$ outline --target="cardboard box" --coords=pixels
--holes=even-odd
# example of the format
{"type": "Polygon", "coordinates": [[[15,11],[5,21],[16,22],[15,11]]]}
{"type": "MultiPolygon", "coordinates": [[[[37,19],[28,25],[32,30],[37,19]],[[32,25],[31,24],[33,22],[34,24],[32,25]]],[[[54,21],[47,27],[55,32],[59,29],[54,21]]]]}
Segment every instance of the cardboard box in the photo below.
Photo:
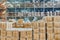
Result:
{"type": "Polygon", "coordinates": [[[19,37],[19,32],[17,31],[13,31],[13,37],[19,37]]]}
{"type": "Polygon", "coordinates": [[[13,35],[12,31],[7,31],[7,35],[8,37],[12,37],[12,33],[13,35]]]}
{"type": "Polygon", "coordinates": [[[38,28],[38,22],[32,22],[32,27],[34,28],[38,28]]]}
{"type": "Polygon", "coordinates": [[[35,33],[39,33],[39,29],[34,29],[34,33],[37,34],[35,33]]]}
{"type": "Polygon", "coordinates": [[[40,33],[45,33],[45,28],[41,29],[40,27],[40,33]]]}
{"type": "Polygon", "coordinates": [[[6,40],[6,38],[5,37],[1,37],[1,40],[6,40]]]}
{"type": "Polygon", "coordinates": [[[25,31],[21,31],[20,34],[21,39],[22,38],[26,38],[27,34],[26,36],[27,33],[25,31]]]}
{"type": "Polygon", "coordinates": [[[6,38],[6,40],[12,40],[12,38],[6,38]]]}
{"type": "Polygon", "coordinates": [[[20,38],[20,40],[26,40],[26,38],[20,38]]]}
{"type": "Polygon", "coordinates": [[[54,18],[54,22],[60,22],[60,16],[55,16],[54,18]]]}
{"type": "Polygon", "coordinates": [[[45,33],[40,33],[39,37],[40,35],[40,39],[45,39],[45,33]]]}
{"type": "Polygon", "coordinates": [[[53,28],[49,29],[50,28],[47,28],[47,32],[48,34],[52,34],[53,32],[53,28]]]}
{"type": "Polygon", "coordinates": [[[6,30],[1,30],[1,36],[6,36],[6,30]]]}
{"type": "Polygon", "coordinates": [[[42,21],[41,20],[39,28],[40,27],[41,28],[45,28],[45,23],[46,22],[42,21]]]}
{"type": "Polygon", "coordinates": [[[53,23],[51,22],[47,22],[47,28],[53,28],[53,23]]]}
{"type": "Polygon", "coordinates": [[[52,17],[50,16],[48,16],[45,18],[45,22],[52,22],[52,17]]]}
{"type": "Polygon", "coordinates": [[[54,22],[54,27],[56,28],[60,28],[60,23],[56,22],[54,22]]]}
{"type": "Polygon", "coordinates": [[[58,34],[55,35],[55,40],[60,40],[60,35],[58,34]]]}
{"type": "Polygon", "coordinates": [[[18,40],[18,38],[14,38],[11,40],[18,40]]]}
{"type": "Polygon", "coordinates": [[[54,35],[52,34],[48,34],[47,37],[48,40],[53,40],[54,39],[54,35]]]}
{"type": "Polygon", "coordinates": [[[34,34],[34,39],[39,39],[39,34],[34,34]]]}
{"type": "Polygon", "coordinates": [[[60,29],[54,29],[54,33],[56,34],[60,34],[60,29]]]}
{"type": "Polygon", "coordinates": [[[32,40],[32,36],[31,38],[27,38],[27,40],[32,40]]]}
{"type": "Polygon", "coordinates": [[[30,38],[32,38],[32,31],[28,31],[27,33],[27,37],[30,38]]]}
{"type": "Polygon", "coordinates": [[[23,28],[32,28],[32,27],[31,23],[27,22],[29,23],[24,23],[23,26],[23,28]]]}

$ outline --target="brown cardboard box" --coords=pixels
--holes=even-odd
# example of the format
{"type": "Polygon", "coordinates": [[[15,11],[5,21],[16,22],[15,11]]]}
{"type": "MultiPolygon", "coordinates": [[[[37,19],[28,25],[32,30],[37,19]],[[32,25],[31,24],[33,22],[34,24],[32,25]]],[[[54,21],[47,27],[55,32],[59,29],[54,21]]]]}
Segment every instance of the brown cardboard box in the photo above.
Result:
{"type": "Polygon", "coordinates": [[[12,37],[12,31],[7,31],[7,35],[8,37],[12,37]]]}
{"type": "Polygon", "coordinates": [[[38,22],[32,22],[32,27],[34,28],[38,28],[38,22]]]}
{"type": "Polygon", "coordinates": [[[53,28],[53,23],[51,22],[47,22],[47,28],[53,28]]]}
{"type": "Polygon", "coordinates": [[[40,27],[40,33],[45,33],[45,28],[43,28],[41,29],[40,27]]]}
{"type": "Polygon", "coordinates": [[[32,36],[31,38],[27,38],[27,40],[32,40],[32,36]]]}
{"type": "Polygon", "coordinates": [[[23,24],[23,19],[20,19],[16,22],[19,24],[23,24]]]}
{"type": "Polygon", "coordinates": [[[18,38],[14,38],[11,40],[18,40],[18,38]]]}
{"type": "Polygon", "coordinates": [[[39,34],[37,33],[38,34],[34,34],[34,39],[39,39],[39,34]]]}
{"type": "Polygon", "coordinates": [[[60,22],[60,16],[55,16],[54,18],[54,22],[60,22]]]}
{"type": "Polygon", "coordinates": [[[60,23],[56,22],[54,22],[54,27],[56,28],[60,28],[60,23]]]}
{"type": "Polygon", "coordinates": [[[54,32],[56,34],[60,34],[60,29],[56,29],[55,27],[54,32]]]}
{"type": "Polygon", "coordinates": [[[28,31],[27,33],[27,37],[30,38],[32,38],[32,31],[28,31]]]}
{"type": "Polygon", "coordinates": [[[18,38],[19,36],[19,32],[17,31],[13,31],[13,37],[14,37],[18,38]]]}
{"type": "Polygon", "coordinates": [[[31,28],[32,27],[31,23],[24,23],[23,26],[25,28],[31,28]]]}
{"type": "Polygon", "coordinates": [[[40,39],[45,39],[45,33],[40,33],[39,37],[40,35],[40,39]]]}
{"type": "Polygon", "coordinates": [[[12,40],[12,38],[6,38],[6,40],[12,40]]]}
{"type": "Polygon", "coordinates": [[[1,36],[6,36],[6,30],[1,30],[1,36]]]}
{"type": "Polygon", "coordinates": [[[1,37],[1,40],[6,40],[6,38],[5,37],[1,37]]]}
{"type": "Polygon", "coordinates": [[[26,38],[20,38],[20,40],[26,40],[26,38]]]}
{"type": "Polygon", "coordinates": [[[42,21],[40,23],[40,28],[45,28],[45,23],[46,22],[42,21]]]}
{"type": "Polygon", "coordinates": [[[54,39],[54,35],[52,34],[48,34],[47,36],[48,38],[46,39],[50,40],[53,40],[54,39]]]}
{"type": "Polygon", "coordinates": [[[60,40],[60,35],[58,34],[55,35],[55,40],[60,40]]]}
{"type": "Polygon", "coordinates": [[[34,32],[35,34],[39,32],[39,29],[34,29],[34,32]]]}
{"type": "Polygon", "coordinates": [[[20,34],[21,39],[22,38],[26,38],[26,36],[27,36],[25,31],[21,31],[20,34]]]}
{"type": "Polygon", "coordinates": [[[52,34],[53,32],[53,28],[49,29],[50,28],[47,28],[47,32],[48,34],[52,34]]]}
{"type": "Polygon", "coordinates": [[[51,16],[47,16],[45,19],[46,22],[52,22],[52,17],[51,16]]]}

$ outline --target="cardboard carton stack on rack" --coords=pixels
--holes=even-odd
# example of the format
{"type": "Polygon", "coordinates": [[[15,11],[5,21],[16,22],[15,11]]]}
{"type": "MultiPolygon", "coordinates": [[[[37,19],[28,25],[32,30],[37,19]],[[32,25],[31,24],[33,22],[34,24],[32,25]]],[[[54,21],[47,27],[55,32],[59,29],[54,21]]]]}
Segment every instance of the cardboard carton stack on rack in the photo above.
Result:
{"type": "Polygon", "coordinates": [[[14,22],[20,25],[22,25],[22,23],[23,23],[23,27],[18,26],[20,27],[12,27],[15,28],[32,28],[32,30],[28,31],[23,30],[25,31],[21,31],[13,30],[15,31],[11,30],[6,30],[7,24],[3,22],[1,23],[0,24],[0,36],[1,38],[0,39],[3,40],[47,40],[45,39],[50,40],[60,40],[60,24],[59,26],[60,22],[60,16],[47,16],[41,20],[35,21],[36,22],[31,22],[31,25],[28,23],[25,24],[25,23],[22,22],[22,18],[20,21],[20,19],[16,22],[14,22]],[[19,22],[18,23],[18,21],[19,21],[19,22]],[[32,27],[29,27],[30,26],[32,27]]]}

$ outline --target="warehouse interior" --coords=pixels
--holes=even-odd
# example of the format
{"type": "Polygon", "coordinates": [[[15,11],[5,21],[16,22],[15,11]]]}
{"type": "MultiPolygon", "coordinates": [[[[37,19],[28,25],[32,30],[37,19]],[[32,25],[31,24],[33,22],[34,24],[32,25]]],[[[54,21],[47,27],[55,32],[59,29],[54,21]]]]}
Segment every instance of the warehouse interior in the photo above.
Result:
{"type": "Polygon", "coordinates": [[[0,40],[60,40],[60,0],[0,0],[0,40]]]}

